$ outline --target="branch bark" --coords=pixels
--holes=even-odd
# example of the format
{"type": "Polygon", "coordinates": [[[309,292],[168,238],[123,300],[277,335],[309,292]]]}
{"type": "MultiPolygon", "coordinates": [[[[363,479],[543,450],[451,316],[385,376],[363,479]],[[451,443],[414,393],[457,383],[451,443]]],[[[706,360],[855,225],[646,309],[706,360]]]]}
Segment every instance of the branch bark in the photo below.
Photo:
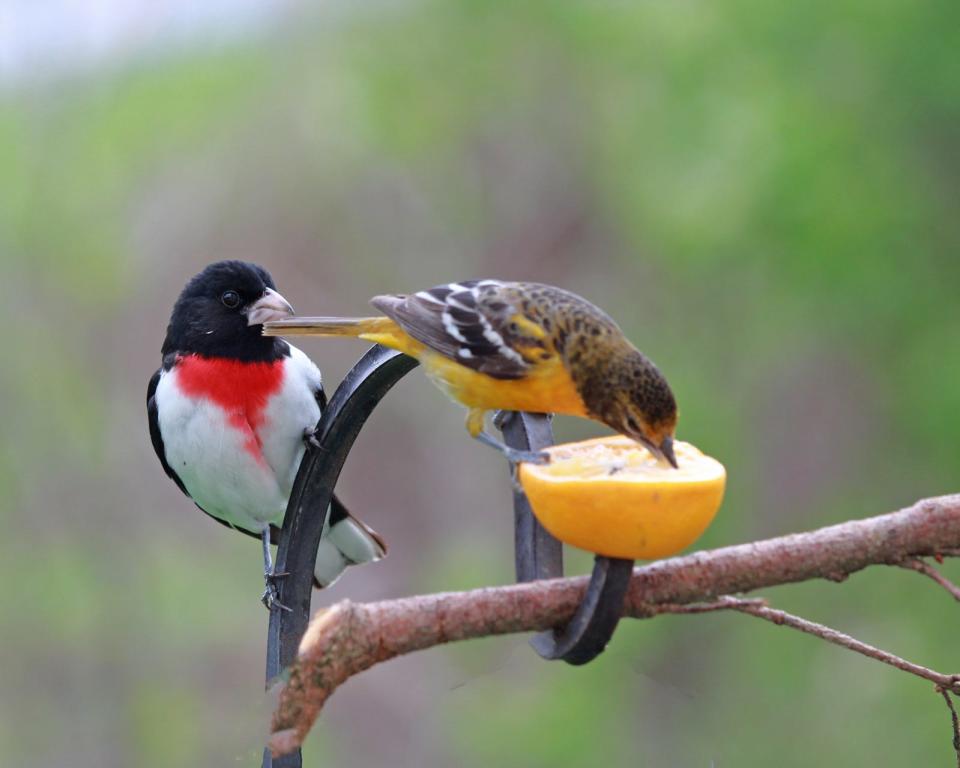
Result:
{"type": "MultiPolygon", "coordinates": [[[[349,677],[396,656],[448,642],[484,636],[544,630],[564,623],[572,616],[584,592],[588,578],[574,577],[453,593],[440,593],[365,604],[342,601],[317,614],[309,626],[274,713],[269,746],[277,756],[300,746],[328,697],[349,677]]],[[[951,554],[960,549],[960,494],[923,500],[908,508],[893,513],[786,536],[668,559],[635,569],[624,607],[624,615],[644,619],[665,611],[662,607],[711,601],[728,594],[820,578],[838,581],[870,565],[898,565],[911,558],[951,554]]],[[[729,606],[756,615],[768,608],[729,606]]]]}

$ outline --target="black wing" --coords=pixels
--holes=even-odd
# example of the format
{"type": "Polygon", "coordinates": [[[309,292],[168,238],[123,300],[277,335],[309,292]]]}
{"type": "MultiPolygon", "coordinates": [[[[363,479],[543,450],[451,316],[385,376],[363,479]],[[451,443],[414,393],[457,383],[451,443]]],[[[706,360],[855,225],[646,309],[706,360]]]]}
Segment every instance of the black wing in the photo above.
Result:
{"type": "Polygon", "coordinates": [[[158,419],[158,409],[155,396],[163,368],[156,371],[149,381],[147,393],[147,406],[149,429],[152,445],[166,474],[173,480],[184,494],[190,496],[180,479],[170,466],[165,457],[165,450],[162,435],[160,431],[158,419]]]}
{"type": "Polygon", "coordinates": [[[321,382],[321,384],[315,393],[315,398],[318,405],[322,413],[326,409],[328,400],[323,387],[321,382]]]}
{"type": "Polygon", "coordinates": [[[386,295],[374,297],[371,304],[396,322],[414,338],[433,350],[469,368],[499,379],[519,379],[528,373],[531,364],[509,343],[516,331],[511,329],[511,320],[519,311],[502,292],[503,284],[492,280],[473,280],[439,286],[410,295],[386,295]]]}

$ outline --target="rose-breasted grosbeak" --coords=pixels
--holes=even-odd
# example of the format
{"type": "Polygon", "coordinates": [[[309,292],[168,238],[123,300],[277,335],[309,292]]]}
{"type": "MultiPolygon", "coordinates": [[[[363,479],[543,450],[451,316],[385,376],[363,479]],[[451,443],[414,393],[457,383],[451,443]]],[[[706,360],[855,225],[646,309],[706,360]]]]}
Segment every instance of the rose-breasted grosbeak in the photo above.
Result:
{"type": "MultiPolygon", "coordinates": [[[[212,264],[189,281],[174,306],[162,349],[162,365],[148,383],[147,406],[151,439],[164,470],[201,510],[225,525],[262,540],[266,587],[263,599],[267,607],[278,606],[269,543],[276,538],[305,446],[326,402],[320,371],[304,353],[282,340],[264,337],[261,332],[264,321],[292,316],[294,310],[276,290],[271,276],[262,267],[238,261],[224,261],[212,264]]],[[[318,587],[330,585],[348,565],[373,561],[385,556],[385,544],[373,530],[354,518],[334,495],[313,574],[318,587]]]]}

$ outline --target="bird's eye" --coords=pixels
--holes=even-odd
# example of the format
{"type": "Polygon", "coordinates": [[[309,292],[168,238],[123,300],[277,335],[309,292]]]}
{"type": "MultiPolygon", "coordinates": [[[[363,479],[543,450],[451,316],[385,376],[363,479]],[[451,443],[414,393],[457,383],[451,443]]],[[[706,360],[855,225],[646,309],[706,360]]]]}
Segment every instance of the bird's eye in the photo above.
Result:
{"type": "Polygon", "coordinates": [[[641,430],[639,425],[633,416],[628,414],[626,418],[627,426],[632,432],[639,433],[641,430]]]}
{"type": "Polygon", "coordinates": [[[228,290],[221,295],[221,301],[223,305],[229,308],[236,308],[240,302],[240,296],[236,291],[228,290]]]}

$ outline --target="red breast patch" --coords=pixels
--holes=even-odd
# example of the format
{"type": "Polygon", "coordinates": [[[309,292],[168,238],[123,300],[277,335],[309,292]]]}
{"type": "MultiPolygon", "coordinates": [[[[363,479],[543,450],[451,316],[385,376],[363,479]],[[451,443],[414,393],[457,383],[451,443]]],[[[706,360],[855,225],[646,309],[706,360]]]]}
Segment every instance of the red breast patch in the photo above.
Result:
{"type": "Polygon", "coordinates": [[[250,432],[243,447],[259,461],[263,461],[261,441],[258,434],[259,427],[263,425],[265,418],[264,412],[269,398],[281,388],[283,377],[283,359],[272,363],[235,361],[222,358],[210,358],[191,355],[177,358],[178,386],[188,396],[208,399],[221,407],[225,412],[231,425],[244,432],[250,432]]]}

